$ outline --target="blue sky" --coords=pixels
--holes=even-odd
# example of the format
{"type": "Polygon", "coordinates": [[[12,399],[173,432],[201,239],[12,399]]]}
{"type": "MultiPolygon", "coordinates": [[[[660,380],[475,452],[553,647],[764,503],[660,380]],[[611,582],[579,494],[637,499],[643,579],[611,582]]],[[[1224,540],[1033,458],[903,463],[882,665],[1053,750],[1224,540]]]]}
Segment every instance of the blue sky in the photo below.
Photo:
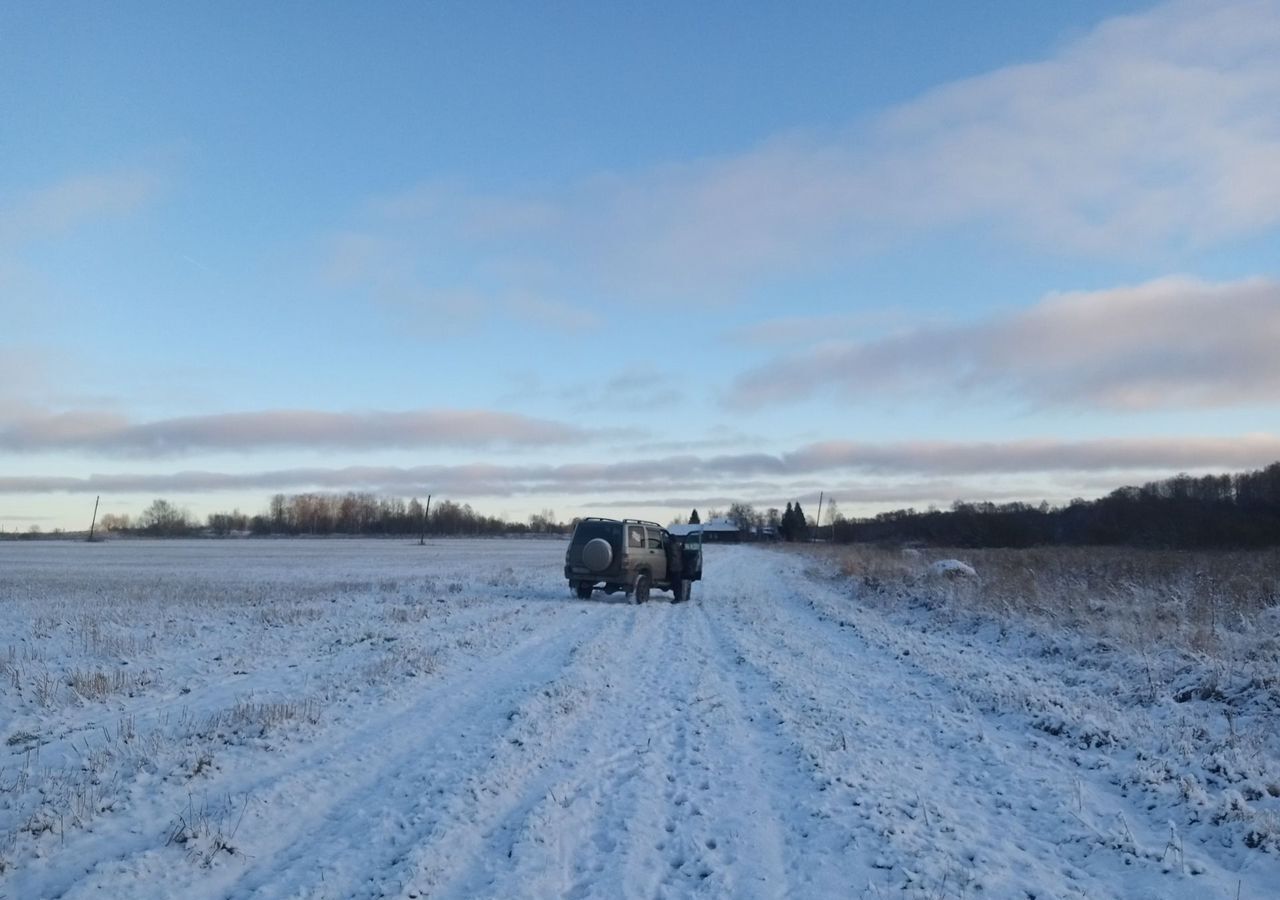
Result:
{"type": "Polygon", "coordinates": [[[495,514],[643,514],[663,519],[741,499],[765,507],[835,495],[846,515],[965,499],[1065,500],[1176,472],[1249,469],[1280,458],[1280,43],[1279,3],[901,3],[701,4],[8,4],[0,17],[0,527],[80,527],[96,493],[107,511],[136,514],[161,495],[200,515],[222,509],[262,510],[270,493],[315,490],[446,496],[495,514]]]}

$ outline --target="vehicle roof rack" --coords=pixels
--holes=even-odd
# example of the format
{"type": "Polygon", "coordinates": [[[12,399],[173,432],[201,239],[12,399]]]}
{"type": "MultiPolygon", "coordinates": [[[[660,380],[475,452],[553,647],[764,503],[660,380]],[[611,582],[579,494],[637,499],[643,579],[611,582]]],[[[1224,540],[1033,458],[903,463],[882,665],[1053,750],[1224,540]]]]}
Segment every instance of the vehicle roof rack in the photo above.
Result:
{"type": "Polygon", "coordinates": [[[615,519],[607,517],[602,517],[592,516],[580,519],[579,521],[588,521],[619,522],[625,524],[639,524],[651,526],[658,528],[665,528],[655,522],[633,518],[615,519]]]}

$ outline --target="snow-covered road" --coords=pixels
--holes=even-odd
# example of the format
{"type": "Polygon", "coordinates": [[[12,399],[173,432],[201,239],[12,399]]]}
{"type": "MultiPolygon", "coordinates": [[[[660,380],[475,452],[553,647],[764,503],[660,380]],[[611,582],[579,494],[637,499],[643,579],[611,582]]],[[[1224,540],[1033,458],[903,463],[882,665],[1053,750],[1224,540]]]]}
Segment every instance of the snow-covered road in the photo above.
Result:
{"type": "MultiPolygon", "coordinates": [[[[748,547],[709,548],[704,581],[688,605],[571,600],[560,574],[563,543],[492,541],[415,546],[389,542],[289,543],[309,558],[273,566],[261,544],[186,544],[181,557],[131,559],[129,546],[93,548],[122,567],[92,566],[122,591],[161,572],[211,595],[266,583],[260,596],[173,613],[169,630],[109,615],[95,627],[113,636],[112,654],[158,673],[129,695],[31,705],[30,692],[10,691],[0,732],[0,832],[9,829],[0,897],[364,898],[369,897],[1276,897],[1280,868],[1274,848],[1248,848],[1228,820],[1212,825],[1127,774],[1157,752],[1169,723],[1125,699],[1125,689],[1089,661],[1029,651],[1030,644],[978,629],[948,634],[923,610],[886,612],[858,601],[850,584],[803,555],[748,547]],[[36,772],[55,777],[80,764],[111,783],[91,796],[99,808],[37,829],[36,772]]],[[[1,548],[9,611],[34,617],[52,594],[73,595],[78,564],[14,548],[1,548]]],[[[60,622],[80,600],[72,597],[33,626],[9,619],[10,659],[56,668],[60,622]]],[[[145,591],[129,602],[143,610],[172,609],[145,591]]]]}

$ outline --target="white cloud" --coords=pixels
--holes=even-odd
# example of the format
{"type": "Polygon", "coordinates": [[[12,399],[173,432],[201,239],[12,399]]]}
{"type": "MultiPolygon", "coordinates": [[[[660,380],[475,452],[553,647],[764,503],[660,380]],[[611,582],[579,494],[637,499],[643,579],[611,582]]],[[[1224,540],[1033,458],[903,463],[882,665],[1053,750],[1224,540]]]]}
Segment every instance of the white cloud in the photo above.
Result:
{"type": "Polygon", "coordinates": [[[989,222],[1015,238],[1031,237],[1051,247],[1101,255],[1144,255],[1168,245],[1210,242],[1275,226],[1280,220],[1280,137],[1275,110],[1280,107],[1280,2],[1238,2],[1178,2],[1107,22],[1042,62],[1013,66],[941,87],[834,137],[780,139],[735,158],[650,175],[629,189],[621,207],[653,221],[653,240],[628,247],[682,270],[729,271],[801,263],[882,241],[885,232],[989,222]]]}
{"type": "Polygon", "coordinates": [[[1027,310],[995,316],[973,324],[930,325],[871,340],[828,340],[809,352],[785,356],[738,378],[728,397],[732,405],[750,407],[789,402],[829,388],[850,396],[875,391],[880,396],[926,393],[936,398],[1004,395],[1030,406],[1134,411],[1167,408],[1205,408],[1280,403],[1280,283],[1265,278],[1217,284],[1186,278],[1166,278],[1133,287],[1053,295],[1027,310]]]}
{"type": "Polygon", "coordinates": [[[816,315],[794,315],[774,318],[733,328],[726,333],[726,338],[735,343],[751,346],[798,344],[811,344],[828,339],[832,334],[882,332],[909,324],[902,311],[894,309],[880,309],[851,313],[816,315]]]}
{"type": "Polygon", "coordinates": [[[932,224],[989,217],[1047,241],[1088,252],[1129,254],[1166,243],[1208,242],[1275,225],[1280,219],[1280,134],[1273,112],[1280,100],[1280,5],[1274,2],[1174,2],[1140,15],[1112,19],[1046,61],[1004,69],[938,89],[884,116],[872,129],[869,179],[881,188],[869,193],[873,208],[898,222],[932,224]]]}
{"type": "Polygon", "coordinates": [[[974,226],[1057,252],[1145,259],[1261,232],[1280,223],[1280,0],[1167,3],[1142,14],[1111,19],[1039,62],[1008,67],[943,86],[836,133],[780,135],[735,155],[667,164],[642,171],[600,174],[551,191],[489,196],[433,183],[369,203],[370,233],[403,242],[391,270],[413,269],[399,293],[427,299],[463,287],[497,299],[519,291],[581,304],[588,298],[667,297],[725,301],[763,276],[821,268],[926,230],[974,226]],[[462,267],[445,277],[436,263],[462,267]]]}
{"type": "Polygon", "coordinates": [[[154,173],[141,170],[125,170],[71,177],[28,194],[8,209],[0,209],[0,246],[14,244],[61,235],[91,221],[124,216],[132,213],[154,198],[163,185],[163,179],[154,173]]]}
{"type": "MultiPolygon", "coordinates": [[[[0,205],[0,319],[0,351],[13,352],[13,347],[5,348],[6,340],[25,333],[30,323],[50,317],[52,309],[66,305],[66,299],[52,274],[23,257],[37,243],[63,238],[78,230],[128,217],[152,201],[163,189],[166,180],[159,173],[138,169],[130,169],[69,177],[18,197],[7,205],[0,205]]],[[[0,415],[5,402],[0,395],[0,415]]]]}
{"type": "MultiPolygon", "coordinates": [[[[597,310],[558,299],[538,271],[544,267],[535,261],[501,255],[476,257],[457,250],[455,229],[446,236],[435,231],[435,222],[408,227],[403,220],[415,206],[411,202],[405,210],[395,205],[395,215],[367,229],[345,231],[329,237],[321,272],[323,281],[332,288],[359,290],[401,324],[431,336],[469,331],[486,320],[500,319],[557,331],[584,333],[599,328],[603,320],[597,310]]],[[[444,217],[453,222],[457,217],[450,212],[444,217]]]]}
{"type": "Polygon", "coordinates": [[[501,299],[500,308],[505,310],[512,318],[536,324],[551,330],[563,332],[586,333],[603,326],[603,318],[593,309],[577,307],[569,303],[518,291],[514,291],[501,299]]]}

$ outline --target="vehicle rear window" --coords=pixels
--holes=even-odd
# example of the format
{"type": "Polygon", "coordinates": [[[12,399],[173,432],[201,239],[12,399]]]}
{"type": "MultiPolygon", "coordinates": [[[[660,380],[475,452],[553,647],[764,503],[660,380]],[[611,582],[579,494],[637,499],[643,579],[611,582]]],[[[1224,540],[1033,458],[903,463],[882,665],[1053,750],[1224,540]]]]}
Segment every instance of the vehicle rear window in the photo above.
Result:
{"type": "Polygon", "coordinates": [[[582,545],[595,538],[602,538],[614,544],[618,543],[621,537],[621,524],[614,522],[596,522],[584,521],[579,523],[574,533],[573,540],[573,545],[582,545]]]}

